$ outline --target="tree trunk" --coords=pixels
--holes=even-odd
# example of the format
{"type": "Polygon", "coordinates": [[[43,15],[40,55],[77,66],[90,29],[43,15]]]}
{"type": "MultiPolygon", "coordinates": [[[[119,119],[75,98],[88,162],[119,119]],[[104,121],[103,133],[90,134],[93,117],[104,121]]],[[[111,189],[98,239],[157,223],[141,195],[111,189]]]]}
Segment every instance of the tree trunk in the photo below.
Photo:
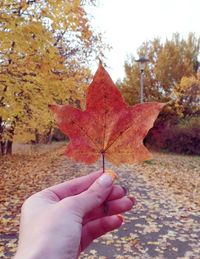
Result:
{"type": "Polygon", "coordinates": [[[12,147],[13,141],[9,140],[8,140],[6,144],[5,156],[6,155],[12,155],[12,147]]]}
{"type": "Polygon", "coordinates": [[[39,142],[39,133],[37,129],[35,129],[35,144],[38,144],[39,142]]]}
{"type": "Polygon", "coordinates": [[[0,155],[3,155],[4,153],[4,147],[5,143],[6,142],[2,141],[3,130],[2,121],[3,121],[1,115],[0,117],[0,155]]]}
{"type": "Polygon", "coordinates": [[[14,121],[13,125],[6,129],[10,139],[4,142],[3,147],[3,155],[12,155],[12,149],[13,139],[15,126],[15,122],[14,121]]]}
{"type": "Polygon", "coordinates": [[[4,141],[0,141],[0,155],[4,155],[5,153],[6,142],[4,141]]]}
{"type": "Polygon", "coordinates": [[[51,127],[48,133],[47,132],[46,140],[46,144],[51,144],[52,142],[53,137],[54,133],[54,129],[52,128],[51,127]]]}

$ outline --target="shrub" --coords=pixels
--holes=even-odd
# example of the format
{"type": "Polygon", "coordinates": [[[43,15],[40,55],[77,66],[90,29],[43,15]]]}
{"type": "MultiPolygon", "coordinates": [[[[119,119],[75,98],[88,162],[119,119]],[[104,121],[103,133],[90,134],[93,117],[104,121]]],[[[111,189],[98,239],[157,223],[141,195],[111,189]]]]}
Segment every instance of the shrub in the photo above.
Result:
{"type": "Polygon", "coordinates": [[[162,149],[178,153],[191,154],[200,155],[200,117],[187,117],[189,118],[180,119],[177,124],[173,124],[163,127],[156,127],[151,130],[147,137],[147,143],[152,147],[158,149],[162,149]]]}

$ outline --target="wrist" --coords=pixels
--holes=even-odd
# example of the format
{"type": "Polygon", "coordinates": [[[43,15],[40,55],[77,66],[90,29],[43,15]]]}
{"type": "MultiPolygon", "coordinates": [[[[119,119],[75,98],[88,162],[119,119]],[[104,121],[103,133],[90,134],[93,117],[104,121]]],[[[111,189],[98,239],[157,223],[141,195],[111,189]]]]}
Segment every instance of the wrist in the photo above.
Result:
{"type": "Polygon", "coordinates": [[[34,246],[28,247],[19,247],[13,259],[42,259],[46,258],[51,259],[77,259],[80,252],[78,252],[72,249],[67,249],[64,251],[61,250],[57,251],[53,250],[51,245],[42,247],[36,246],[32,245],[34,246]]]}
{"type": "Polygon", "coordinates": [[[30,246],[24,244],[23,246],[18,245],[20,246],[18,248],[15,256],[14,259],[41,259],[45,258],[52,259],[56,259],[60,258],[54,255],[50,252],[51,249],[47,247],[45,250],[45,248],[35,244],[34,246],[34,244],[30,246]]]}
{"type": "Polygon", "coordinates": [[[52,258],[46,255],[41,251],[37,250],[38,251],[34,250],[34,248],[29,249],[31,250],[25,249],[21,250],[21,249],[18,250],[14,258],[15,259],[39,259],[46,258],[50,259],[52,258]]]}

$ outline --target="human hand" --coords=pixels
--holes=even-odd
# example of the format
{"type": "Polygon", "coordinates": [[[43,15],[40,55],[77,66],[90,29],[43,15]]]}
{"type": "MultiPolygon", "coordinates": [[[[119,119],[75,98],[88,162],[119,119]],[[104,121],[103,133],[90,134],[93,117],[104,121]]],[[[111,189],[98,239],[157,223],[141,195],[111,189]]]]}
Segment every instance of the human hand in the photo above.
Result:
{"type": "Polygon", "coordinates": [[[41,191],[33,195],[26,200],[22,207],[21,221],[20,225],[19,244],[15,259],[38,259],[42,258],[55,259],[76,259],[82,251],[95,239],[104,234],[121,226],[123,219],[119,214],[131,209],[134,203],[134,198],[125,197],[124,189],[121,186],[113,185],[113,180],[110,174],[106,173],[102,174],[102,170],[85,176],[56,185],[41,191]],[[105,201],[107,205],[107,211],[105,214],[105,201]]]}

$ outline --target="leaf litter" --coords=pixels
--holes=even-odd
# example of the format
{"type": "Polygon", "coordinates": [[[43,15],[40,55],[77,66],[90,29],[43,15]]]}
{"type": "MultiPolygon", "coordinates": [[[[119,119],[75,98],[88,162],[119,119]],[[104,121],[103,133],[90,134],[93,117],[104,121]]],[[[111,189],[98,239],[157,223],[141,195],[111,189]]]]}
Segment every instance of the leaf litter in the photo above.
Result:
{"type": "MultiPolygon", "coordinates": [[[[198,187],[200,182],[200,159],[197,157],[173,155],[175,154],[154,153],[154,158],[150,163],[146,162],[136,165],[122,166],[118,168],[114,167],[107,163],[107,166],[117,172],[119,176],[118,180],[121,185],[129,188],[129,192],[137,198],[137,204],[133,209],[125,214],[125,222],[120,229],[110,232],[97,240],[81,255],[81,259],[108,259],[155,258],[160,259],[164,258],[193,259],[199,259],[200,251],[200,218],[199,189],[195,189],[194,185],[198,187]]],[[[11,258],[16,250],[18,236],[20,208],[24,200],[33,193],[54,184],[76,177],[83,175],[100,167],[100,161],[93,165],[87,166],[72,162],[62,155],[64,147],[58,148],[47,151],[29,154],[17,154],[9,158],[0,157],[0,166],[1,178],[0,182],[1,218],[1,230],[0,237],[1,243],[0,258],[11,258]]]]}

